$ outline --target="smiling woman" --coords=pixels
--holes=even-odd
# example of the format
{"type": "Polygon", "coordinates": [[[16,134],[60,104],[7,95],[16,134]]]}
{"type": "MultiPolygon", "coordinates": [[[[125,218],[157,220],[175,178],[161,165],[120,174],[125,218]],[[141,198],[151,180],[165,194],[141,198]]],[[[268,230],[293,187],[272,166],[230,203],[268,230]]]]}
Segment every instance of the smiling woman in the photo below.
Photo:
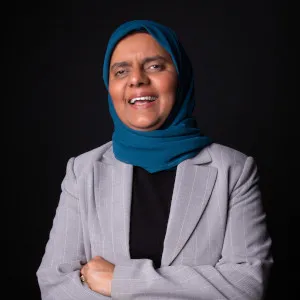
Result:
{"type": "Polygon", "coordinates": [[[192,115],[194,107],[194,86],[192,66],[177,36],[170,28],[152,21],[138,20],[125,23],[118,27],[109,39],[103,66],[103,79],[108,92],[109,109],[114,125],[114,131],[110,142],[90,151],[69,159],[59,203],[44,255],[37,272],[42,299],[76,300],[117,299],[123,300],[146,299],[201,299],[210,300],[223,299],[258,300],[263,298],[270,268],[273,262],[271,252],[271,241],[266,228],[266,217],[263,209],[256,164],[253,158],[236,150],[214,142],[202,135],[192,115]]]}
{"type": "Polygon", "coordinates": [[[116,112],[123,123],[129,127],[136,130],[154,130],[160,128],[167,118],[175,102],[176,95],[177,75],[176,68],[169,53],[150,35],[145,33],[136,33],[128,36],[119,42],[114,51],[111,60],[111,65],[109,79],[109,90],[116,112]]]}

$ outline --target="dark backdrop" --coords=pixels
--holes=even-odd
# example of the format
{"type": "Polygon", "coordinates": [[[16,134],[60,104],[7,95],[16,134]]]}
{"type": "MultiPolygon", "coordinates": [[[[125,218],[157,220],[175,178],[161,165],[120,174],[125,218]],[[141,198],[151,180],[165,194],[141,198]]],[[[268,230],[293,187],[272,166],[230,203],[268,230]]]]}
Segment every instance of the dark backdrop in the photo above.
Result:
{"type": "Polygon", "coordinates": [[[3,118],[6,118],[4,130],[9,132],[9,141],[4,148],[13,157],[9,162],[9,197],[4,199],[7,207],[2,213],[6,221],[4,230],[9,236],[4,258],[8,266],[5,270],[6,281],[4,285],[12,285],[8,299],[40,299],[35,273],[41,260],[60,194],[60,184],[64,176],[67,159],[96,147],[110,140],[113,127],[108,111],[107,94],[102,81],[102,64],[107,41],[113,30],[122,22],[133,19],[153,19],[171,27],[177,32],[194,65],[196,88],[196,101],[195,116],[203,133],[212,137],[215,141],[235,148],[255,158],[260,171],[264,205],[267,213],[269,230],[273,240],[273,252],[275,263],[272,273],[267,299],[289,299],[283,287],[281,274],[287,255],[287,236],[286,232],[287,212],[294,205],[284,197],[287,170],[283,160],[277,160],[281,153],[280,141],[286,139],[287,125],[283,121],[287,113],[286,96],[284,92],[286,80],[285,59],[287,55],[286,12],[283,3],[265,0],[257,1],[158,1],[134,1],[40,1],[35,2],[25,1],[14,2],[2,13],[6,15],[4,37],[8,39],[4,46],[7,51],[4,61],[8,67],[5,72],[8,83],[7,99],[11,109],[3,111],[3,118]]]}

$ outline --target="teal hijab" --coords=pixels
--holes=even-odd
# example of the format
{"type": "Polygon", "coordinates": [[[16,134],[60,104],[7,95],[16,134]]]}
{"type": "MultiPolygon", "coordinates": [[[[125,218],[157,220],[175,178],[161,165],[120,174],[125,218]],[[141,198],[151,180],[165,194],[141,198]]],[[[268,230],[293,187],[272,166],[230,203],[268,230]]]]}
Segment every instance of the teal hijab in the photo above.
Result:
{"type": "Polygon", "coordinates": [[[164,170],[174,169],[182,161],[195,156],[202,149],[212,142],[209,138],[201,134],[195,120],[192,116],[195,104],[194,95],[194,80],[192,67],[190,61],[185,52],[174,31],[167,27],[154,21],[144,20],[135,20],[124,23],[116,29],[110,37],[105,55],[103,69],[103,79],[107,90],[109,83],[109,75],[110,61],[114,48],[120,40],[130,33],[137,31],[146,31],[170,54],[175,65],[178,75],[178,83],[176,100],[171,112],[163,126],[156,130],[150,131],[140,131],[132,129],[127,126],[121,121],[117,115],[110,95],[108,95],[109,110],[114,124],[114,130],[112,138],[114,156],[119,160],[126,163],[141,167],[151,173],[158,172],[164,170]]]}

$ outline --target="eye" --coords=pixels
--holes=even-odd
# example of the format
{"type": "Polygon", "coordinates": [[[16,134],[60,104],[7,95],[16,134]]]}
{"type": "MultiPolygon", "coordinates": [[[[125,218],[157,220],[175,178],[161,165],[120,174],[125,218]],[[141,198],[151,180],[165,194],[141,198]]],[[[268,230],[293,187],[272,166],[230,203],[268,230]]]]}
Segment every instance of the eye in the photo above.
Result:
{"type": "Polygon", "coordinates": [[[114,75],[117,77],[121,77],[125,75],[127,71],[125,70],[127,69],[121,69],[117,71],[116,71],[114,75]]]}
{"type": "Polygon", "coordinates": [[[154,64],[150,66],[149,69],[154,70],[162,70],[163,69],[163,65],[159,64],[154,64]]]}

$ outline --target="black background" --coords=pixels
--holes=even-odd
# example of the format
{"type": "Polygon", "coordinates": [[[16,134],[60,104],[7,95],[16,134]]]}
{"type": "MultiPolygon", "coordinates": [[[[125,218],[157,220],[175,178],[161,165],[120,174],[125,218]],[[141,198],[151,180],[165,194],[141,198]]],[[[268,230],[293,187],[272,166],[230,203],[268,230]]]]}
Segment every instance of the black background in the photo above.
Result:
{"type": "Polygon", "coordinates": [[[113,30],[124,21],[135,19],[152,19],[175,29],[194,66],[196,89],[196,101],[195,116],[203,133],[212,137],[215,141],[235,148],[255,158],[261,174],[261,185],[269,229],[273,242],[274,266],[266,299],[289,299],[288,291],[283,284],[283,269],[288,255],[287,234],[288,212],[296,207],[296,198],[287,198],[288,166],[282,146],[288,139],[288,101],[286,91],[287,75],[286,68],[287,48],[287,12],[283,1],[162,1],[133,1],[39,1],[13,2],[3,10],[4,48],[7,52],[3,57],[4,64],[8,90],[5,102],[9,104],[9,110],[3,110],[4,130],[8,135],[8,142],[3,145],[12,158],[2,163],[8,163],[7,172],[10,184],[4,187],[8,192],[3,201],[7,206],[2,212],[5,222],[5,231],[8,235],[5,250],[5,284],[12,286],[7,299],[41,299],[35,273],[41,260],[60,194],[60,185],[65,173],[66,162],[71,157],[96,147],[110,140],[113,128],[108,110],[107,95],[102,79],[102,65],[107,41],[113,30]]]}

